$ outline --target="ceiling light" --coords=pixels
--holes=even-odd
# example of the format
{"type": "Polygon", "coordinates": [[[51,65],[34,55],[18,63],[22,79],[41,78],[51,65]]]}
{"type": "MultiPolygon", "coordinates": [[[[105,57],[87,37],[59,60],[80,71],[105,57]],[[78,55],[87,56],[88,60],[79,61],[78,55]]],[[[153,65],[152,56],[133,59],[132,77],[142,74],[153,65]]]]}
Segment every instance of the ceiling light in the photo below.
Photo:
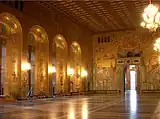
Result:
{"type": "Polygon", "coordinates": [[[157,40],[155,42],[153,49],[156,51],[160,52],[160,38],[157,38],[157,40]]]}
{"type": "Polygon", "coordinates": [[[140,25],[145,28],[147,28],[152,31],[156,31],[156,30],[160,25],[160,15],[159,8],[155,5],[151,4],[151,0],[150,3],[144,10],[144,13],[142,14],[143,20],[140,25]]]}
{"type": "Polygon", "coordinates": [[[147,26],[146,25],[146,23],[145,22],[141,22],[140,26],[141,25],[143,27],[147,26]]]}

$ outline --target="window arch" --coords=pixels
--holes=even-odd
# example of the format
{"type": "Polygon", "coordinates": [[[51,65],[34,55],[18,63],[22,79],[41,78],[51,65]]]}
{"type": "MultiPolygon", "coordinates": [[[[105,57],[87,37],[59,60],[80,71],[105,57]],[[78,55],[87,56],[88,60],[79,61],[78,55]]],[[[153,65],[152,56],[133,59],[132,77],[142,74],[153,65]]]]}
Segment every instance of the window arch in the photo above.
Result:
{"type": "Polygon", "coordinates": [[[32,93],[32,94],[34,93],[40,95],[38,94],[45,95],[49,92],[48,85],[49,84],[48,77],[48,67],[49,49],[49,43],[47,34],[44,29],[40,26],[38,25],[34,25],[30,30],[28,36],[28,56],[28,61],[31,65],[31,69],[28,75],[29,75],[29,81],[28,79],[29,86],[28,90],[33,92],[32,93]]]}
{"type": "Polygon", "coordinates": [[[73,85],[71,89],[72,91],[77,92],[75,91],[80,91],[82,86],[81,77],[81,48],[78,42],[77,41],[73,41],[71,45],[70,54],[70,68],[71,66],[74,70],[74,77],[73,75],[72,79],[73,77],[72,82],[73,80],[72,85],[73,85]]]}
{"type": "Polygon", "coordinates": [[[53,53],[52,64],[53,65],[56,67],[56,76],[53,80],[53,85],[56,89],[56,93],[60,93],[63,92],[67,93],[68,91],[67,75],[67,62],[68,52],[68,48],[67,43],[64,37],[60,34],[59,34],[55,36],[53,40],[52,49],[53,53]]]}
{"type": "Polygon", "coordinates": [[[18,19],[13,15],[5,12],[0,14],[0,39],[1,43],[0,48],[1,54],[4,55],[0,57],[2,58],[1,61],[1,69],[2,70],[1,80],[0,80],[3,84],[0,89],[1,94],[8,95],[14,97],[16,97],[20,92],[19,93],[21,78],[21,62],[22,44],[23,41],[22,36],[23,34],[21,24],[20,24],[18,19]],[[5,73],[6,68],[7,70],[7,74],[5,73]],[[8,79],[5,78],[8,77],[12,77],[8,79]],[[11,57],[6,57],[6,56],[10,56],[11,57]]]}

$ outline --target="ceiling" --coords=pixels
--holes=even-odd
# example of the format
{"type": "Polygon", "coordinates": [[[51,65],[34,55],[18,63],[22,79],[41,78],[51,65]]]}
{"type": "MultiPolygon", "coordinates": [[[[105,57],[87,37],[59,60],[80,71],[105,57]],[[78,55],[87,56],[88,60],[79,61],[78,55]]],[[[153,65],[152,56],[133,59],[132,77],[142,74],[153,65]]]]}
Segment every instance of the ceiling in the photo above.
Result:
{"type": "MultiPolygon", "coordinates": [[[[137,28],[140,24],[142,18],[141,17],[143,10],[149,3],[149,1],[147,0],[91,0],[93,1],[87,0],[82,1],[66,0],[58,0],[56,1],[36,1],[38,2],[45,7],[50,10],[56,9],[57,10],[62,14],[64,15],[74,22],[88,28],[89,29],[95,33],[109,32],[116,31],[128,30],[137,28]]],[[[153,3],[158,3],[159,0],[153,0],[153,3]]]]}

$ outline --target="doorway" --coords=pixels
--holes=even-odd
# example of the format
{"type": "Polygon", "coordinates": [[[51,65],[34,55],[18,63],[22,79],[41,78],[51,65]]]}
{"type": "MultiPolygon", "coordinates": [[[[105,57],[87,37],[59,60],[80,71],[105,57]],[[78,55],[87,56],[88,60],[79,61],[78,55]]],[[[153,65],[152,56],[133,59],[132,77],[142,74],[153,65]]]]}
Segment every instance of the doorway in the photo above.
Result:
{"type": "Polygon", "coordinates": [[[28,78],[29,76],[28,82],[29,92],[29,96],[33,96],[33,91],[34,93],[33,89],[34,91],[34,84],[35,70],[35,66],[34,68],[35,64],[35,55],[34,50],[32,45],[29,45],[28,48],[28,60],[31,66],[31,68],[28,72],[28,78]]]}
{"type": "Polygon", "coordinates": [[[5,67],[6,61],[6,52],[5,41],[7,40],[1,39],[0,40],[0,54],[1,60],[0,64],[1,66],[0,79],[0,95],[4,95],[4,85],[5,79],[6,65],[5,67]]]}
{"type": "Polygon", "coordinates": [[[137,87],[137,76],[136,65],[129,65],[125,67],[124,72],[124,80],[125,84],[124,85],[124,89],[125,93],[127,91],[136,91],[137,87]]]}
{"type": "MultiPolygon", "coordinates": [[[[52,74],[52,88],[53,90],[52,91],[54,97],[56,94],[56,73],[54,71],[52,74]]],[[[55,67],[55,71],[56,69],[56,54],[54,54],[54,56],[52,60],[52,67],[55,67]]],[[[52,68],[52,70],[53,70],[53,69],[52,68]]]]}

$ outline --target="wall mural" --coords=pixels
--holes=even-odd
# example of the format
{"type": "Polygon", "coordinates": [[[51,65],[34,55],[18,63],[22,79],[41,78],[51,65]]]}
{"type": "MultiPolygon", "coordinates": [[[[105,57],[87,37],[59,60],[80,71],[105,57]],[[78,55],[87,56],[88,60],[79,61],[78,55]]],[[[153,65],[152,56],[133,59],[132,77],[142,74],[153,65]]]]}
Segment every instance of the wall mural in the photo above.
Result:
{"type": "Polygon", "coordinates": [[[42,32],[37,32],[40,34],[37,34],[37,45],[35,46],[37,46],[36,50],[37,49],[36,53],[37,53],[36,57],[37,57],[36,59],[37,65],[37,90],[38,88],[37,93],[39,95],[47,95],[48,92],[49,94],[48,85],[48,79],[47,81],[48,77],[47,79],[48,75],[48,51],[49,53],[48,44],[48,39],[46,34],[44,30],[43,31],[42,27],[40,31],[42,32]]]}
{"type": "Polygon", "coordinates": [[[97,67],[97,77],[95,78],[99,79],[97,81],[97,86],[96,87],[100,89],[98,90],[111,90],[113,85],[113,83],[115,79],[115,70],[114,72],[115,68],[116,67],[109,67],[105,66],[107,67],[97,67]]]}
{"type": "Polygon", "coordinates": [[[148,60],[147,64],[146,65],[146,75],[147,79],[142,81],[142,89],[147,90],[160,90],[160,71],[159,56],[157,55],[153,55],[149,57],[148,60]]]}
{"type": "MultiPolygon", "coordinates": [[[[27,54],[30,55],[27,53],[28,51],[28,47],[31,46],[33,51],[30,52],[32,52],[31,55],[36,55],[31,57],[33,58],[31,60],[34,60],[34,57],[36,62],[30,62],[32,68],[31,71],[31,75],[30,80],[32,81],[27,81],[26,84],[25,89],[28,91],[24,91],[27,92],[31,91],[33,95],[47,95],[49,93],[48,84],[49,84],[47,78],[48,80],[48,54],[49,56],[48,38],[46,33],[42,27],[37,25],[36,25],[31,28],[29,33],[28,36],[28,40],[25,44],[26,50],[25,58],[23,59],[27,61],[25,62],[29,62],[29,56],[28,58],[27,54]],[[28,82],[31,82],[30,86],[28,82]],[[30,90],[29,87],[31,88],[30,90]]],[[[23,79],[24,79],[29,76],[27,70],[25,75],[25,73],[23,73],[24,77],[23,79]]],[[[26,93],[25,97],[27,95],[26,93]]],[[[25,84],[25,79],[24,82],[25,84]]]]}
{"type": "MultiPolygon", "coordinates": [[[[141,64],[139,64],[140,70],[140,82],[141,90],[160,90],[160,66],[158,60],[158,55],[153,49],[153,44],[155,37],[153,34],[147,32],[128,31],[124,32],[114,32],[112,33],[95,35],[94,38],[94,62],[96,67],[95,68],[94,81],[95,79],[93,86],[94,85],[93,89],[98,90],[116,90],[119,80],[122,80],[118,77],[123,74],[118,73],[117,65],[116,60],[120,58],[133,58],[140,57],[141,59],[141,64]],[[108,40],[101,42],[103,36],[107,36],[108,40]]],[[[124,71],[120,71],[118,72],[122,72],[124,71]]]]}
{"type": "Polygon", "coordinates": [[[19,95],[21,90],[20,83],[21,74],[20,76],[21,66],[19,61],[21,60],[21,54],[22,48],[21,50],[22,42],[22,29],[20,24],[18,20],[12,15],[8,13],[1,13],[0,16],[0,24],[1,22],[0,29],[1,29],[0,36],[1,38],[5,38],[6,40],[6,46],[5,44],[6,51],[6,55],[7,55],[5,63],[7,64],[5,65],[7,70],[6,75],[4,81],[4,95],[6,96],[10,96],[15,98],[20,96],[19,95]]]}
{"type": "Polygon", "coordinates": [[[83,88],[81,77],[80,75],[81,67],[81,49],[79,44],[77,43],[79,42],[74,41],[73,43],[72,41],[71,48],[71,63],[70,61],[71,68],[75,69],[74,70],[74,74],[72,78],[71,76],[72,82],[72,89],[73,87],[72,91],[74,92],[77,92],[84,89],[83,88]]]}
{"type": "Polygon", "coordinates": [[[66,71],[67,73],[67,49],[68,51],[67,46],[67,44],[63,36],[59,34],[58,35],[57,34],[53,40],[53,46],[52,44],[53,49],[53,52],[56,52],[56,93],[59,94],[67,93],[68,91],[68,87],[67,76],[66,71]]]}
{"type": "Polygon", "coordinates": [[[41,56],[40,54],[39,65],[38,64],[39,68],[37,73],[38,73],[37,77],[38,75],[37,79],[39,80],[40,83],[41,81],[39,89],[39,94],[43,95],[45,91],[45,86],[44,88],[45,84],[44,82],[45,82],[46,75],[45,71],[46,67],[45,69],[45,63],[43,57],[44,57],[42,52],[41,54],[40,52],[41,56]]]}

